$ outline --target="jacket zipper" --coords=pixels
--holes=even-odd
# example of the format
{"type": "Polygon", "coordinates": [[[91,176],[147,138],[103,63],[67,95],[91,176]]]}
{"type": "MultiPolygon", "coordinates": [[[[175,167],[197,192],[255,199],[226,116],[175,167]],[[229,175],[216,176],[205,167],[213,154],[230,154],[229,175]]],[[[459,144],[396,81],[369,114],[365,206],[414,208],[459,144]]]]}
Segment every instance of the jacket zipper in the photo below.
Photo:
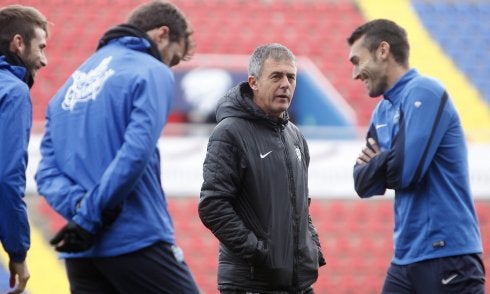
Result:
{"type": "Polygon", "coordinates": [[[298,238],[299,232],[298,234],[299,227],[296,220],[297,215],[296,204],[296,195],[294,187],[294,179],[292,175],[292,169],[289,156],[288,147],[285,140],[284,134],[284,130],[282,127],[279,131],[282,142],[285,148],[285,154],[287,170],[289,182],[289,189],[291,193],[291,201],[293,213],[293,265],[292,282],[293,288],[296,288],[298,283],[297,271],[298,261],[298,256],[297,252],[299,244],[298,238]]]}

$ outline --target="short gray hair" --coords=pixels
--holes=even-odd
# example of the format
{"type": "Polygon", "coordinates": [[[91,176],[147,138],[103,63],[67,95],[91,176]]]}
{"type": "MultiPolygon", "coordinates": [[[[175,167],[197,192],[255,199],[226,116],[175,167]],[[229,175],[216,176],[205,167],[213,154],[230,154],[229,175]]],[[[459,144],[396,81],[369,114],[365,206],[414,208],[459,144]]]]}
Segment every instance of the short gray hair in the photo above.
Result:
{"type": "Polygon", "coordinates": [[[248,72],[249,76],[254,76],[259,79],[262,72],[262,68],[265,60],[269,58],[273,58],[275,60],[286,60],[295,62],[296,59],[293,53],[286,47],[280,44],[276,43],[272,43],[268,44],[262,45],[255,49],[252,55],[249,63],[248,72]]]}

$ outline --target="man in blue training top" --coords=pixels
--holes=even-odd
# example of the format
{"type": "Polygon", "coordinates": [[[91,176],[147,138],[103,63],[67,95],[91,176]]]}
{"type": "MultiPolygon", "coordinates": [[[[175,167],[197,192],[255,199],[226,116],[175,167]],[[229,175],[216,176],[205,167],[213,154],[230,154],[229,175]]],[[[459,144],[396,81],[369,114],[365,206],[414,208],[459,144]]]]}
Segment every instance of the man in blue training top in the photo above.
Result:
{"type": "Polygon", "coordinates": [[[472,198],[470,194],[466,143],[459,116],[443,85],[434,79],[422,75],[415,69],[409,67],[409,45],[405,30],[390,20],[378,19],[356,28],[347,40],[350,47],[349,59],[353,66],[353,78],[363,81],[372,97],[383,96],[373,113],[367,136],[366,145],[358,157],[354,169],[355,189],[361,198],[384,194],[387,189],[395,189],[394,256],[383,287],[383,293],[484,293],[485,273],[481,255],[482,247],[478,223],[472,198]]]}
{"type": "Polygon", "coordinates": [[[97,51],[76,70],[49,103],[46,116],[46,131],[41,144],[41,159],[36,175],[39,192],[56,211],[69,222],[51,241],[64,258],[72,293],[198,293],[197,287],[180,250],[175,244],[174,227],[167,208],[166,198],[161,186],[160,159],[157,143],[170,111],[174,88],[174,76],[169,68],[189,58],[193,48],[190,29],[186,19],[179,9],[169,2],[153,1],[141,5],[132,11],[126,23],[110,29],[100,39],[97,51]]]}
{"type": "Polygon", "coordinates": [[[26,185],[26,174],[29,138],[32,124],[32,105],[29,91],[33,84],[36,73],[41,68],[47,65],[47,59],[45,54],[46,40],[48,32],[46,18],[36,8],[18,5],[13,5],[0,8],[0,136],[1,140],[0,149],[0,240],[9,257],[10,287],[14,287],[17,279],[18,285],[11,293],[23,293],[30,275],[25,260],[30,244],[30,230],[27,216],[26,205],[23,199],[26,185]]]}

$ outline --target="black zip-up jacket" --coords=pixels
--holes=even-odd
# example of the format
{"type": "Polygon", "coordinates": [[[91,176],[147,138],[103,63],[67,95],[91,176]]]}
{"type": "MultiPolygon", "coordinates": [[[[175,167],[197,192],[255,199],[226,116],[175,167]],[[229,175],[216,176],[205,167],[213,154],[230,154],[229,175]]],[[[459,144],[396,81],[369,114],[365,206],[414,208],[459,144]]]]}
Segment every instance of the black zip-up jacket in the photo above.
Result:
{"type": "Polygon", "coordinates": [[[204,225],[210,229],[220,242],[218,274],[218,285],[220,289],[231,289],[265,293],[272,292],[300,293],[310,288],[317,279],[319,266],[325,264],[321,250],[318,236],[309,216],[308,179],[309,154],[306,141],[296,126],[288,121],[287,114],[281,119],[266,115],[252,100],[252,90],[247,83],[242,83],[229,91],[220,101],[217,110],[217,125],[210,137],[203,172],[204,180],[201,191],[199,207],[199,214],[204,225]]]}

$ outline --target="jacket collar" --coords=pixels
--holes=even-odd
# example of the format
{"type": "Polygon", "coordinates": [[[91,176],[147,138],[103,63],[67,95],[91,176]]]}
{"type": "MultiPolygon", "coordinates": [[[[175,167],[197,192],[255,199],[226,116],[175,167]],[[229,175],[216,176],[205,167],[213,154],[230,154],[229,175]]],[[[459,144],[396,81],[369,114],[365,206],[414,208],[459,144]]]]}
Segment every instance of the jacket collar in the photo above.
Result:
{"type": "Polygon", "coordinates": [[[419,75],[417,70],[413,68],[412,68],[403,75],[393,86],[384,93],[383,98],[390,101],[391,103],[395,103],[399,96],[398,94],[402,91],[407,83],[415,77],[419,75]]]}
{"type": "Polygon", "coordinates": [[[0,68],[8,70],[10,72],[18,78],[25,83],[31,88],[34,82],[32,76],[27,69],[27,68],[23,61],[15,54],[9,51],[0,50],[0,68]]]}
{"type": "Polygon", "coordinates": [[[267,114],[256,105],[253,101],[253,92],[247,82],[242,82],[230,90],[218,103],[216,114],[216,118],[218,122],[227,117],[241,117],[250,120],[255,120],[264,122],[267,124],[277,127],[283,127],[289,122],[289,116],[286,110],[283,117],[279,118],[267,114]]]}
{"type": "Polygon", "coordinates": [[[98,43],[97,50],[112,42],[114,40],[118,40],[123,43],[127,46],[133,49],[139,50],[141,49],[157,59],[157,60],[162,61],[161,56],[159,52],[155,43],[151,40],[147,34],[138,28],[134,26],[127,24],[121,24],[110,29],[102,36],[98,43]]]}

